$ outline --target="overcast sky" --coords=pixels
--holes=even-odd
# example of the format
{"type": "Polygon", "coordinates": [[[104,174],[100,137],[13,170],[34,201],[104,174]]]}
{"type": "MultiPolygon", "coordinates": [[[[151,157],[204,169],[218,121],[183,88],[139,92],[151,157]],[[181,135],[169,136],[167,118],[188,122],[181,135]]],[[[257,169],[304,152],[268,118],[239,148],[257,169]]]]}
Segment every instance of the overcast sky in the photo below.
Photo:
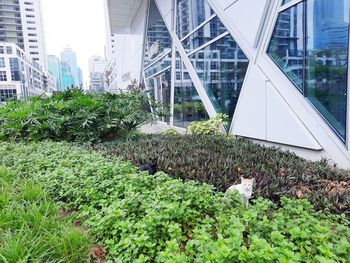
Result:
{"type": "Polygon", "coordinates": [[[88,80],[88,59],[93,55],[99,55],[104,57],[105,35],[105,23],[103,1],[101,0],[42,0],[45,30],[47,53],[58,56],[64,47],[68,45],[72,47],[77,54],[78,60],[78,66],[83,69],[84,85],[88,80]]]}

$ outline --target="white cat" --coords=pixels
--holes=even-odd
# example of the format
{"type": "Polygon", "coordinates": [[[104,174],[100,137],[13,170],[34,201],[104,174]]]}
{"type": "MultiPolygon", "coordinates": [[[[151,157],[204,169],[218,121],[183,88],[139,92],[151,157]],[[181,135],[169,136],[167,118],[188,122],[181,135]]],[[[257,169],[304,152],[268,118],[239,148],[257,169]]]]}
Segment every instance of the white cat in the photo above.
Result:
{"type": "Polygon", "coordinates": [[[243,196],[242,200],[245,205],[248,206],[249,202],[249,200],[251,197],[253,193],[253,190],[254,178],[252,179],[244,179],[242,176],[241,178],[241,184],[236,185],[232,185],[227,191],[226,193],[237,191],[243,196]]]}

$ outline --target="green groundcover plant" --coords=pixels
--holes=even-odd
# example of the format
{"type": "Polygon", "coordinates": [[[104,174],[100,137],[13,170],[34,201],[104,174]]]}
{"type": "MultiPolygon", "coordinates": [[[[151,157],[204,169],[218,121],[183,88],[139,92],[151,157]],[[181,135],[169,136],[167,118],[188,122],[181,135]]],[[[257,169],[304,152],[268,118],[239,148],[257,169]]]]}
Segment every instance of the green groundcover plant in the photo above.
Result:
{"type": "Polygon", "coordinates": [[[82,262],[86,260],[92,241],[87,235],[65,219],[59,217],[58,212],[59,208],[48,196],[47,192],[39,185],[29,178],[22,178],[11,169],[0,166],[0,262],[4,263],[21,262],[82,262]]]}
{"type": "Polygon", "coordinates": [[[7,103],[5,107],[0,107],[0,140],[11,140],[16,141],[20,140],[37,141],[48,139],[58,141],[62,140],[69,141],[89,141],[108,140],[131,133],[136,130],[138,126],[152,119],[150,113],[144,110],[145,103],[147,103],[145,97],[139,94],[85,94],[82,90],[76,89],[71,89],[48,98],[38,97],[34,97],[27,101],[15,101],[7,103]]]}
{"type": "Polygon", "coordinates": [[[350,239],[349,223],[345,216],[327,215],[314,211],[311,205],[305,200],[295,200],[282,197],[280,207],[265,199],[259,198],[246,209],[242,204],[237,193],[226,196],[222,193],[216,193],[210,185],[201,185],[193,181],[184,182],[169,177],[163,172],[153,176],[140,172],[128,162],[107,159],[96,153],[63,143],[43,142],[30,144],[0,143],[0,165],[22,175],[24,179],[31,179],[44,187],[56,201],[68,208],[76,210],[75,214],[107,250],[109,262],[270,262],[347,262],[350,257],[350,239]]]}
{"type": "Polygon", "coordinates": [[[129,160],[136,165],[147,163],[152,158],[157,157],[159,169],[167,172],[171,177],[186,180],[194,180],[214,185],[216,189],[223,192],[235,183],[239,183],[242,176],[248,178],[254,177],[256,182],[254,191],[255,195],[267,198],[279,204],[281,197],[306,198],[311,202],[316,209],[324,212],[343,213],[350,215],[350,175],[349,171],[342,170],[328,164],[325,160],[318,162],[309,162],[291,153],[285,152],[275,148],[265,148],[244,139],[236,139],[225,136],[175,136],[147,135],[131,141],[119,140],[115,142],[95,145],[95,149],[110,157],[119,157],[125,160],[129,160]]]}

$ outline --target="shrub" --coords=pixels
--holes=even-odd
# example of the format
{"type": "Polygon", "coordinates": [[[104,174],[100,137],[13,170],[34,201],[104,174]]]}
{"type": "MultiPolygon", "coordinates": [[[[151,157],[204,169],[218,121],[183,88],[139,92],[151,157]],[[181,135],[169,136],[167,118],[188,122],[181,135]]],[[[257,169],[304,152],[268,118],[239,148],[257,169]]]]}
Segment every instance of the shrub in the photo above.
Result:
{"type": "Polygon", "coordinates": [[[150,135],[141,137],[136,140],[126,142],[122,140],[110,143],[96,145],[95,149],[102,152],[107,156],[113,156],[132,161],[136,166],[145,163],[151,158],[157,157],[159,169],[166,172],[173,177],[185,180],[195,180],[214,185],[218,191],[226,191],[231,185],[239,182],[241,176],[256,178],[256,183],[254,192],[256,196],[262,196],[272,200],[277,203],[282,196],[301,198],[306,198],[320,211],[350,214],[350,176],[349,171],[343,171],[327,164],[325,160],[318,162],[310,162],[298,157],[294,154],[282,151],[275,148],[265,148],[242,139],[236,139],[220,136],[170,136],[150,135]]]}
{"type": "Polygon", "coordinates": [[[228,117],[227,115],[223,114],[217,114],[217,116],[206,121],[198,122],[192,122],[188,128],[188,132],[193,135],[221,135],[223,126],[226,125],[226,121],[228,117]]]}
{"type": "Polygon", "coordinates": [[[9,102],[5,107],[0,107],[0,140],[12,140],[16,141],[22,139],[33,141],[38,141],[48,139],[59,141],[59,140],[74,141],[89,141],[106,140],[127,134],[151,118],[150,114],[143,110],[144,103],[146,103],[146,99],[141,95],[133,94],[121,94],[117,95],[109,94],[85,94],[80,90],[72,89],[48,98],[36,97],[32,98],[28,101],[9,102]]]}
{"type": "Polygon", "coordinates": [[[180,135],[181,134],[178,130],[174,129],[169,129],[163,132],[161,132],[161,134],[166,135],[180,135]]]}
{"type": "Polygon", "coordinates": [[[163,173],[151,176],[146,173],[139,173],[130,163],[106,159],[99,155],[64,143],[55,143],[45,142],[37,144],[0,144],[0,165],[4,165],[28,178],[32,177],[39,182],[59,201],[76,210],[76,214],[108,250],[109,259],[114,262],[331,262],[346,262],[350,256],[348,220],[335,216],[327,216],[313,212],[311,204],[304,200],[292,200],[282,197],[280,209],[276,207],[272,202],[259,198],[246,210],[236,193],[228,196],[214,192],[212,186],[172,179],[163,173]],[[339,224],[335,220],[343,221],[343,225],[339,224]]]}

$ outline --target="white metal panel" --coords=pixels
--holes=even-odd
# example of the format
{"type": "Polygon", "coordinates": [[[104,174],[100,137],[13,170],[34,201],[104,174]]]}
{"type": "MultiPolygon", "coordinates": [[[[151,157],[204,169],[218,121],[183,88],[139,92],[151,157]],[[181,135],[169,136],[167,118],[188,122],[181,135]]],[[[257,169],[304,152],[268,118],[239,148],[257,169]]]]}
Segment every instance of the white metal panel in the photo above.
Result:
{"type": "Polygon", "coordinates": [[[241,92],[233,121],[232,128],[232,133],[235,135],[257,139],[262,140],[266,140],[266,85],[267,79],[261,72],[259,68],[254,65],[251,65],[248,70],[243,87],[241,92]]]}
{"type": "Polygon", "coordinates": [[[225,9],[231,5],[238,1],[239,0],[219,0],[217,1],[219,6],[223,9],[225,9]]]}
{"type": "Polygon", "coordinates": [[[322,148],[319,144],[307,129],[302,123],[289,106],[287,102],[282,98],[278,92],[274,87],[271,82],[268,81],[266,91],[267,105],[266,109],[267,115],[267,140],[273,142],[283,144],[296,146],[316,150],[322,150],[322,148]]]}
{"type": "MultiPolygon", "coordinates": [[[[230,24],[234,25],[235,29],[236,27],[251,45],[254,46],[257,37],[258,37],[261,24],[264,22],[265,8],[269,0],[240,0],[235,3],[225,10],[226,16],[230,24]]],[[[222,0],[216,0],[218,3],[222,0]]]]}

